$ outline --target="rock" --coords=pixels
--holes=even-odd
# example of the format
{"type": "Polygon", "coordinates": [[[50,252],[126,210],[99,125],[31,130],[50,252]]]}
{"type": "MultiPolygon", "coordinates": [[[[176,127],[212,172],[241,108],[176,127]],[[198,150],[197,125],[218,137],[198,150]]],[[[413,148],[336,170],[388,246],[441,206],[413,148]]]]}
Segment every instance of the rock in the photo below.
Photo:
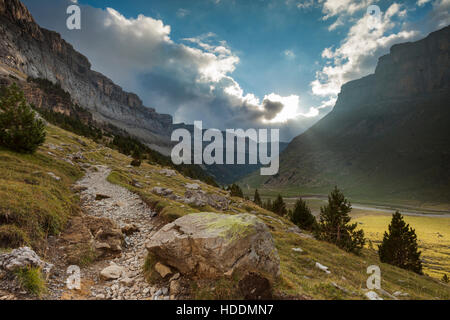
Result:
{"type": "Polygon", "coordinates": [[[327,274],[331,274],[331,272],[327,269],[329,268],[323,265],[318,262],[316,262],[315,266],[319,269],[327,273],[327,274]]]}
{"type": "Polygon", "coordinates": [[[143,188],[142,184],[138,181],[136,180],[132,180],[131,183],[131,185],[137,188],[143,188]]]}
{"type": "Polygon", "coordinates": [[[155,264],[155,271],[157,271],[160,275],[163,279],[164,278],[169,275],[173,273],[172,272],[170,268],[159,262],[155,264]]]}
{"type": "Polygon", "coordinates": [[[167,176],[167,177],[171,177],[176,175],[176,171],[175,170],[167,169],[163,169],[158,172],[161,174],[163,174],[167,176]]]}
{"type": "Polygon", "coordinates": [[[180,294],[182,290],[182,288],[180,280],[175,280],[170,282],[170,293],[172,296],[176,296],[180,294]]]}
{"type": "Polygon", "coordinates": [[[172,190],[168,188],[159,187],[155,187],[152,189],[152,193],[162,196],[167,196],[173,194],[173,190],[172,190]]]}
{"type": "Polygon", "coordinates": [[[199,184],[195,183],[189,184],[191,183],[189,183],[185,185],[185,188],[191,190],[199,190],[200,188],[199,184]]]}
{"type": "Polygon", "coordinates": [[[407,293],[405,293],[401,291],[397,291],[393,293],[393,296],[398,297],[406,297],[410,295],[407,293]]]}
{"type": "Polygon", "coordinates": [[[134,224],[127,224],[121,228],[122,233],[128,236],[132,234],[140,231],[139,227],[134,224]]]}
{"type": "Polygon", "coordinates": [[[79,264],[80,258],[94,254],[93,259],[97,259],[114,258],[121,254],[124,241],[124,237],[121,231],[118,227],[115,222],[107,218],[100,218],[86,215],[72,218],[60,238],[65,246],[65,251],[67,255],[67,261],[71,264],[79,264]]]}
{"type": "Polygon", "coordinates": [[[180,273],[176,273],[175,275],[170,278],[169,282],[177,280],[180,278],[180,273]]]}
{"type": "Polygon", "coordinates": [[[55,180],[58,181],[59,181],[62,179],[58,176],[57,176],[52,172],[48,172],[47,174],[55,180]]]}
{"type": "MultiPolygon", "coordinates": [[[[100,273],[101,278],[102,278],[105,280],[115,280],[120,278],[124,272],[124,268],[121,267],[116,265],[112,265],[103,269],[100,273]]],[[[114,290],[113,287],[112,290],[114,290]]]]}
{"type": "Polygon", "coordinates": [[[204,191],[200,190],[187,190],[184,196],[185,198],[183,199],[184,203],[200,207],[206,206],[207,204],[216,209],[221,210],[227,210],[228,208],[229,199],[224,196],[216,194],[209,194],[204,191]]]}
{"type": "Polygon", "coordinates": [[[366,292],[365,295],[369,300],[383,300],[377,293],[373,291],[368,291],[370,292],[366,292]]]}
{"type": "Polygon", "coordinates": [[[183,274],[192,274],[198,277],[216,278],[231,274],[237,270],[248,272],[253,271],[257,273],[262,272],[274,279],[280,275],[279,257],[272,237],[266,225],[255,216],[247,214],[234,215],[210,213],[195,213],[184,216],[165,226],[152,236],[146,246],[147,250],[162,262],[177,269],[183,274]]]}
{"type": "Polygon", "coordinates": [[[40,258],[31,248],[27,247],[23,247],[12,250],[10,253],[0,254],[0,267],[1,268],[7,271],[12,272],[28,267],[38,267],[42,269],[43,273],[49,275],[53,265],[42,260],[40,258]]]}
{"type": "Polygon", "coordinates": [[[127,277],[120,279],[120,283],[125,286],[128,287],[129,287],[133,286],[134,282],[134,279],[127,277]]]}
{"type": "Polygon", "coordinates": [[[95,199],[96,201],[100,201],[105,199],[109,199],[110,197],[111,196],[100,194],[96,194],[95,199]]]}

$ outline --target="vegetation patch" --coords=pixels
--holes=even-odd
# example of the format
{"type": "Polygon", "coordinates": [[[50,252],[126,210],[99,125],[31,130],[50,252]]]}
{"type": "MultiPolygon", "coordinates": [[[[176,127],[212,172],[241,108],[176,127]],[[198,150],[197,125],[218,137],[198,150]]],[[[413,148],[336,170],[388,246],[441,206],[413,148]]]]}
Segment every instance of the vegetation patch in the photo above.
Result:
{"type": "Polygon", "coordinates": [[[40,268],[35,267],[31,267],[27,268],[21,269],[15,272],[21,286],[29,293],[35,295],[39,297],[43,295],[47,291],[46,282],[43,276],[40,268]]]}

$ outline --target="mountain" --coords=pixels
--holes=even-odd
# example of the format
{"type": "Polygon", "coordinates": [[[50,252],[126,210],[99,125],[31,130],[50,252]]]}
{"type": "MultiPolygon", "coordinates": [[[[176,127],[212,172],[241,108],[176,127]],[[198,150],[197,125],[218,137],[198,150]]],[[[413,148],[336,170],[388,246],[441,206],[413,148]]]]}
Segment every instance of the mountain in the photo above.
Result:
{"type": "Polygon", "coordinates": [[[330,113],[304,133],[294,139],[280,156],[280,170],[278,175],[270,178],[260,176],[256,173],[243,180],[243,184],[273,190],[283,190],[289,193],[307,193],[326,194],[334,185],[338,185],[350,196],[359,200],[403,202],[408,203],[450,203],[450,66],[449,51],[450,27],[448,26],[419,41],[394,45],[388,54],[380,58],[374,74],[343,85],[334,109],[330,113]]]}
{"type": "MultiPolygon", "coordinates": [[[[91,65],[87,58],[78,52],[57,33],[40,27],[34,20],[27,8],[18,0],[0,0],[0,75],[23,81],[22,88],[30,102],[39,107],[93,121],[106,127],[110,124],[137,138],[154,150],[166,156],[170,156],[171,147],[175,144],[169,140],[173,129],[185,127],[192,130],[192,125],[174,124],[171,115],[157,113],[153,108],[146,107],[136,94],[126,92],[107,77],[91,69],[91,65]],[[43,94],[36,86],[27,84],[26,80],[32,78],[42,83],[42,79],[49,81],[69,94],[76,105],[88,111],[88,116],[81,110],[75,110],[71,106],[54,95],[43,94]]],[[[259,168],[254,165],[214,165],[202,167],[219,182],[225,184],[233,182],[259,168]]]]}
{"type": "Polygon", "coordinates": [[[87,58],[75,50],[72,46],[62,39],[58,33],[44,29],[37,25],[27,8],[18,0],[0,0],[0,71],[7,72],[15,71],[17,77],[24,77],[43,78],[58,84],[71,95],[77,104],[89,110],[96,121],[110,123],[128,132],[150,145],[164,146],[169,144],[172,124],[172,119],[171,115],[159,114],[153,108],[145,107],[137,95],[124,91],[105,76],[91,69],[91,65],[87,58]]]}

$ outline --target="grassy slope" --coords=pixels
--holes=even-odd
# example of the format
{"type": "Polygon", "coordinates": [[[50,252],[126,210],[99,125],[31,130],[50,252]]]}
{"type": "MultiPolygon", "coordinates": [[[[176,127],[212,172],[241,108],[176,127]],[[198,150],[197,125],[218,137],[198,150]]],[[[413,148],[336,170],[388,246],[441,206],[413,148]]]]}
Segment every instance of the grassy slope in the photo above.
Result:
{"type": "MultiPolygon", "coordinates": [[[[56,216],[62,223],[76,207],[78,199],[70,192],[69,185],[81,176],[81,170],[59,159],[82,148],[85,152],[86,162],[109,165],[113,170],[108,180],[138,193],[168,220],[193,212],[215,211],[211,208],[196,208],[153,195],[150,190],[155,186],[168,187],[181,195],[184,191],[183,183],[193,181],[180,175],[168,177],[159,173],[160,167],[145,163],[139,168],[127,167],[132,159],[115,151],[50,125],[47,141],[55,145],[67,144],[63,151],[50,149],[46,146],[42,147],[35,156],[24,156],[2,150],[0,161],[2,175],[0,182],[2,193],[0,197],[2,205],[1,214],[13,211],[21,211],[26,220],[34,215],[36,206],[40,211],[56,216]],[[24,178],[33,178],[34,171],[53,172],[63,179],[58,183],[45,175],[37,178],[41,184],[37,187],[24,183],[24,178]],[[142,184],[143,188],[135,188],[130,183],[134,178],[142,184]],[[86,146],[80,145],[79,140],[85,141],[86,146]]],[[[233,198],[232,210],[227,213],[242,212],[254,212],[271,228],[280,257],[282,275],[275,287],[278,294],[292,296],[303,296],[316,299],[362,299],[364,293],[367,266],[374,264],[380,265],[382,272],[382,287],[390,292],[399,290],[409,293],[409,298],[418,299],[450,299],[450,287],[426,276],[420,276],[379,262],[375,251],[365,250],[363,256],[359,257],[342,251],[330,244],[302,237],[285,231],[292,224],[281,218],[273,219],[274,215],[241,199],[233,198]],[[314,267],[316,261],[328,266],[331,271],[329,275],[314,267]],[[332,285],[332,281],[354,294],[348,294],[332,285]],[[299,254],[291,249],[299,246],[305,251],[299,254]]],[[[202,184],[203,190],[223,194],[223,190],[202,184]]],[[[32,224],[30,228],[25,230],[31,234],[39,233],[42,240],[44,236],[32,228],[37,226],[32,224]]]]}

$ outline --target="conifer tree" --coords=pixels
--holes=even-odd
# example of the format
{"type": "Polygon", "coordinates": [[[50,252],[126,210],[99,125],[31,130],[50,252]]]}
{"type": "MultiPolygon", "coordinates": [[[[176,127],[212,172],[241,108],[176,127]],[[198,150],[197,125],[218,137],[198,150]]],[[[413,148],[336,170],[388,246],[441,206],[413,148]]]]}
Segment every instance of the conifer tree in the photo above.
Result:
{"type": "Polygon", "coordinates": [[[259,194],[258,189],[255,190],[254,198],[253,202],[257,205],[261,207],[262,206],[262,202],[259,194]]]}
{"type": "Polygon", "coordinates": [[[398,211],[393,214],[392,220],[388,228],[388,232],[385,232],[382,243],[378,247],[378,251],[380,259],[383,262],[391,264],[404,269],[410,270],[419,274],[422,274],[422,264],[420,257],[421,252],[418,251],[417,236],[414,229],[409,226],[404,220],[402,215],[398,211]]]}
{"type": "Polygon", "coordinates": [[[243,192],[239,185],[233,183],[232,185],[227,188],[227,191],[229,191],[231,196],[236,197],[244,198],[243,192]]]}
{"type": "Polygon", "coordinates": [[[335,244],[339,247],[349,252],[359,254],[365,243],[364,233],[363,230],[356,230],[357,224],[350,224],[351,219],[349,215],[352,209],[350,202],[345,197],[341,191],[336,186],[328,197],[328,204],[320,209],[321,211],[317,233],[317,237],[322,240],[335,244]]]}
{"type": "Polygon", "coordinates": [[[276,199],[272,204],[272,209],[271,211],[281,216],[285,216],[287,213],[286,205],[281,195],[279,194],[276,199]]]}
{"type": "Polygon", "coordinates": [[[27,102],[23,93],[15,83],[9,87],[3,86],[0,91],[0,145],[12,150],[23,153],[32,153],[36,151],[38,147],[44,143],[45,139],[45,126],[42,120],[38,119],[35,113],[27,102]]]}
{"type": "Polygon", "coordinates": [[[291,221],[299,227],[306,230],[313,230],[316,224],[316,220],[310,209],[302,198],[301,198],[297,200],[290,216],[291,221]]]}

